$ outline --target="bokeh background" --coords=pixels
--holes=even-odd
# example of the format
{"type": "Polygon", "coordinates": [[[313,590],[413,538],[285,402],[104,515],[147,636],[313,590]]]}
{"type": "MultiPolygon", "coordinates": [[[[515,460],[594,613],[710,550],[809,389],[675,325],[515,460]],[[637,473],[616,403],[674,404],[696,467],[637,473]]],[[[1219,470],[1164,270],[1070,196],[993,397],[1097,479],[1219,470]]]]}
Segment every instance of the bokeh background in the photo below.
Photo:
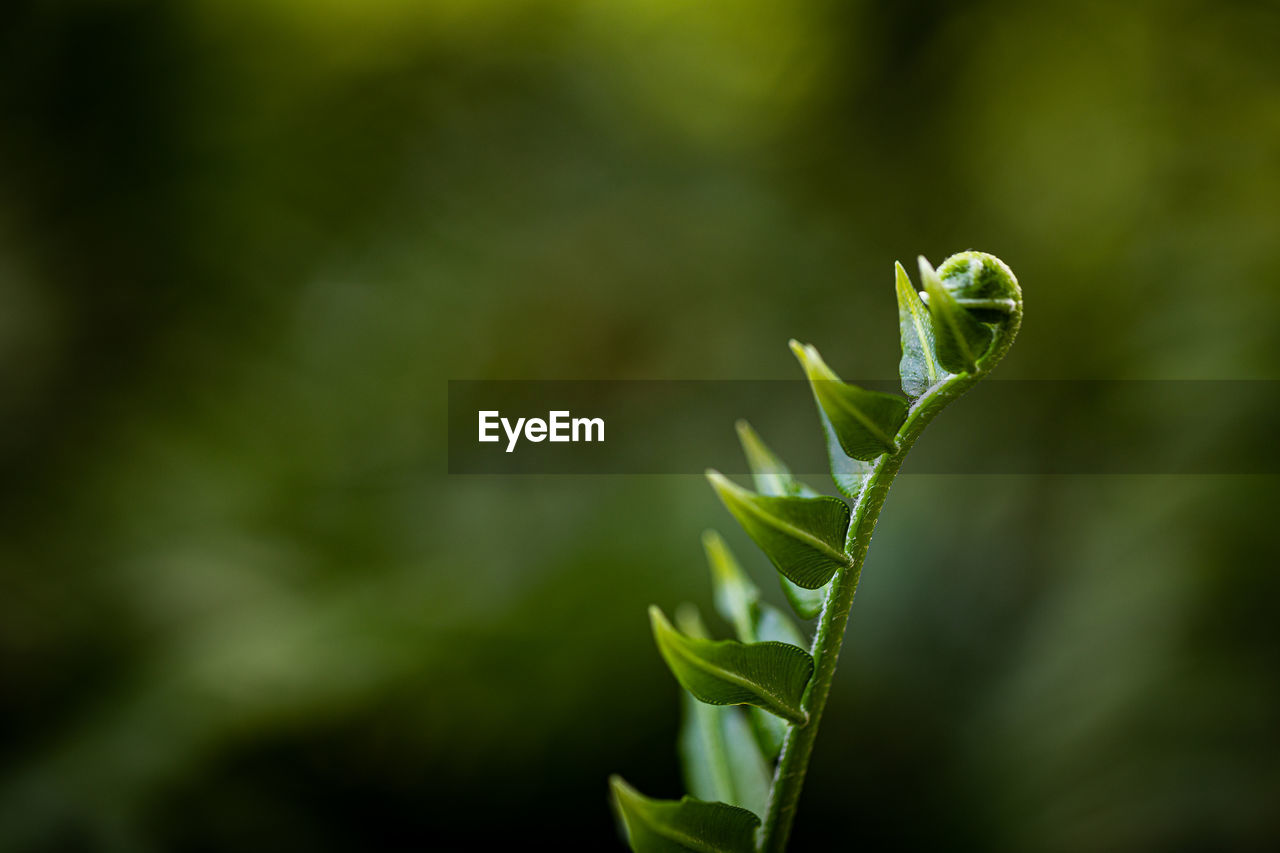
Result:
{"type": "MultiPolygon", "coordinates": [[[[1280,9],[1255,1],[1105,3],[583,0],[10,0],[0,33],[0,850],[91,851],[619,849],[604,779],[617,771],[652,796],[677,796],[678,691],[650,644],[644,607],[711,600],[697,536],[718,526],[776,602],[769,571],[698,477],[447,477],[444,439],[446,379],[798,378],[786,339],[813,340],[839,373],[885,378],[897,369],[892,261],[980,247],[1009,261],[1027,291],[1024,333],[999,374],[1008,378],[1280,379],[1280,9]]],[[[1280,586],[1274,477],[913,476],[897,483],[873,547],[794,837],[795,849],[1264,850],[1280,845],[1280,586]]],[[[1232,442],[1235,412],[1211,423],[1189,441],[1232,442]]],[[[782,443],[820,440],[811,409],[782,443]]]]}

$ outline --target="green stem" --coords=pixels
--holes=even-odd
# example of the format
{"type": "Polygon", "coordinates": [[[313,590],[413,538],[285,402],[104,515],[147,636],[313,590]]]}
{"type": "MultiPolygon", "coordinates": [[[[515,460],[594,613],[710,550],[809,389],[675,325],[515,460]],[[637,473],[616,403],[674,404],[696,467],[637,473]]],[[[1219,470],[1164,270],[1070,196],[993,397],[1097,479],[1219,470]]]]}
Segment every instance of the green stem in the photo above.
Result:
{"type": "Polygon", "coordinates": [[[761,838],[761,853],[782,853],[786,847],[822,715],[830,691],[848,620],[873,532],[892,483],[914,443],[933,418],[951,402],[963,395],[999,362],[1011,346],[1021,320],[1020,310],[989,352],[980,360],[974,373],[953,376],[928,391],[915,402],[897,435],[899,451],[879,458],[873,464],[856,499],[845,548],[851,564],[836,574],[813,641],[814,676],[802,705],[809,716],[807,725],[791,727],[785,739],[772,785],[761,838]]]}

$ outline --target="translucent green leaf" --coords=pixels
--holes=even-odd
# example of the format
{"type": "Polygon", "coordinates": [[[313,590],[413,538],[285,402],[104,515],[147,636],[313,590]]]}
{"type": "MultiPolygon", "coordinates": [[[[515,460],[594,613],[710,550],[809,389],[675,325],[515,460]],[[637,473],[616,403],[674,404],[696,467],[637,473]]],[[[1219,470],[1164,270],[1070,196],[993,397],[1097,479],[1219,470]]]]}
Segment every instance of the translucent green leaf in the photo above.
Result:
{"type": "MultiPolygon", "coordinates": [[[[849,457],[841,445],[828,415],[819,403],[817,410],[826,441],[827,451],[832,478],[840,492],[850,499],[856,501],[873,469],[870,463],[849,457]]],[[[782,576],[781,581],[785,596],[795,612],[803,619],[813,619],[822,612],[829,590],[828,586],[815,590],[803,589],[782,576]]]]}
{"type": "Polygon", "coordinates": [[[817,589],[808,589],[798,586],[783,575],[779,574],[780,582],[784,595],[798,616],[807,620],[815,618],[822,610],[828,594],[828,586],[824,586],[817,589]]]}
{"type": "Polygon", "coordinates": [[[913,287],[905,270],[900,263],[895,263],[897,302],[898,301],[902,355],[899,368],[903,391],[914,398],[920,396],[945,375],[937,360],[932,320],[926,307],[913,287]]]}
{"type": "Polygon", "coordinates": [[[809,620],[814,618],[821,613],[826,601],[828,593],[828,586],[811,590],[798,586],[784,576],[779,575],[781,586],[785,596],[795,612],[803,619],[809,620]]]}
{"type": "MultiPolygon", "coordinates": [[[[786,615],[767,603],[760,601],[759,590],[742,569],[721,536],[715,530],[707,530],[703,536],[703,542],[712,572],[717,612],[734,626],[738,639],[743,642],[772,641],[784,642],[804,648],[807,643],[800,631],[786,615]]],[[[677,621],[683,631],[696,636],[695,632],[688,631],[683,622],[677,621]]],[[[802,590],[807,594],[814,591],[802,590]]]]}
{"type": "Polygon", "coordinates": [[[829,418],[841,446],[847,455],[857,460],[870,461],[884,454],[897,451],[896,433],[906,418],[909,406],[907,400],[894,394],[866,390],[844,382],[827,366],[815,348],[792,340],[790,345],[805,371],[819,405],[829,418]]]}
{"type": "MultiPolygon", "coordinates": [[[[818,493],[793,477],[789,469],[760,438],[746,421],[739,421],[737,427],[739,435],[753,478],[756,489],[763,496],[787,496],[818,497],[818,493]]],[[[805,589],[796,585],[785,576],[780,574],[779,579],[784,593],[798,614],[807,619],[814,618],[821,610],[827,594],[826,586],[813,590],[805,589]]],[[[837,444],[835,450],[841,459],[855,465],[863,464],[847,457],[837,444]]],[[[836,469],[833,462],[833,477],[836,469]]],[[[819,406],[820,415],[825,416],[819,406]]],[[[838,487],[841,481],[837,478],[838,487]]]]}
{"type": "MultiPolygon", "coordinates": [[[[757,639],[762,642],[780,642],[804,648],[809,644],[788,616],[767,603],[760,603],[757,610],[756,633],[757,639]]],[[[758,708],[750,708],[750,718],[759,744],[766,757],[772,760],[778,757],[790,726],[786,721],[758,708]]],[[[808,594],[812,591],[801,590],[808,594]]]]}
{"type": "MultiPolygon", "coordinates": [[[[699,799],[723,802],[747,809],[761,816],[766,808],[772,773],[755,730],[744,709],[733,706],[716,706],[703,703],[684,693],[684,721],[679,738],[679,750],[688,791],[699,799]]],[[[749,708],[763,717],[785,725],[782,721],[756,708],[749,708]]]]}
{"type": "Polygon", "coordinates": [[[703,536],[703,544],[711,570],[716,609],[734,628],[739,640],[746,643],[756,642],[755,616],[759,599],[759,590],[745,574],[721,537],[717,532],[708,529],[703,536]]]}
{"type": "Polygon", "coordinates": [[[837,571],[850,565],[849,556],[842,550],[850,519],[850,510],[842,500],[828,497],[778,497],[762,496],[736,485],[712,469],[706,474],[725,506],[783,575],[805,589],[816,589],[828,583],[837,571]]]}
{"type": "Polygon", "coordinates": [[[993,329],[980,322],[958,303],[950,291],[944,287],[936,272],[922,255],[918,260],[922,279],[929,302],[929,308],[932,319],[938,360],[942,367],[954,373],[976,372],[976,362],[990,347],[994,339],[993,329]]]}
{"type": "Polygon", "coordinates": [[[779,757],[788,732],[792,724],[758,707],[747,708],[750,725],[758,748],[768,762],[774,761],[779,757]]]}
{"type": "Polygon", "coordinates": [[[761,822],[756,815],[747,810],[720,802],[705,802],[688,796],[676,801],[651,799],[641,794],[616,775],[610,779],[614,805],[623,822],[631,849],[638,853],[755,853],[755,833],[761,822]]]}
{"type": "Polygon", "coordinates": [[[746,420],[739,420],[735,426],[757,491],[761,494],[775,496],[816,496],[816,492],[794,478],[789,468],[763,441],[746,420]]]}
{"type": "MultiPolygon", "coordinates": [[[[742,569],[718,533],[708,530],[702,538],[712,572],[716,606],[721,615],[734,626],[738,639],[746,644],[763,640],[783,642],[803,648],[807,645],[800,633],[785,615],[759,600],[759,591],[742,569]]],[[[750,708],[749,714],[760,748],[769,759],[775,758],[780,751],[789,723],[759,708],[750,708]]],[[[688,636],[705,636],[705,631],[691,630],[678,618],[677,623],[688,636]]],[[[783,583],[796,590],[800,589],[779,575],[783,583]]],[[[801,590],[805,595],[822,595],[817,591],[801,590]]],[[[716,798],[733,803],[732,799],[721,796],[716,798]]]]}
{"type": "Polygon", "coordinates": [[[872,471],[872,465],[868,462],[851,458],[845,452],[825,411],[818,405],[818,413],[825,437],[830,469],[832,478],[840,492],[852,500],[856,500],[861,492],[863,483],[872,471]]]}
{"type": "MultiPolygon", "coordinates": [[[[684,717],[678,744],[687,787],[692,795],[703,800],[721,801],[746,808],[762,816],[766,804],[772,775],[769,761],[777,755],[789,724],[777,717],[757,707],[714,706],[702,703],[686,692],[684,696],[684,717]]],[[[676,611],[676,624],[686,636],[697,639],[709,639],[709,635],[693,605],[683,605],[676,611]]]]}
{"type": "Polygon", "coordinates": [[[746,644],[730,640],[718,641],[687,637],[676,630],[657,607],[650,607],[650,616],[655,640],[664,659],[680,684],[700,701],[714,705],[748,704],[763,708],[792,722],[803,724],[808,720],[800,702],[813,672],[813,661],[808,653],[797,647],[775,642],[746,644]]]}
{"type": "Polygon", "coordinates": [[[679,631],[692,638],[709,640],[713,638],[702,620],[697,608],[693,604],[683,603],[678,605],[675,614],[675,622],[679,631]]]}
{"type": "Polygon", "coordinates": [[[761,603],[758,607],[758,615],[756,625],[756,637],[759,642],[780,642],[798,646],[802,648],[806,647],[808,643],[796,625],[785,613],[766,603],[761,603]]]}

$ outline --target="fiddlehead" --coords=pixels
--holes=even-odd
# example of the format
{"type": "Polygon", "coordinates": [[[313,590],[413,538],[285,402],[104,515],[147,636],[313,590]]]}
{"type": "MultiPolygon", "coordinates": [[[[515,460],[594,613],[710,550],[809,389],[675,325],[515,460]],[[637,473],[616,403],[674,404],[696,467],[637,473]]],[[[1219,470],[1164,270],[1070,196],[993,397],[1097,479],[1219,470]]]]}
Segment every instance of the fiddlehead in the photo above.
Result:
{"type": "Polygon", "coordinates": [[[971,251],[950,256],[936,271],[920,257],[921,294],[900,264],[895,267],[902,351],[899,369],[904,396],[867,390],[841,381],[812,346],[790,343],[811,385],[826,438],[833,480],[853,505],[820,495],[799,482],[745,422],[738,429],[757,491],[751,491],[712,471],[707,474],[720,499],[777,569],[788,598],[802,618],[821,617],[808,644],[790,618],[765,604],[716,533],[705,538],[719,612],[736,628],[737,640],[710,641],[695,614],[686,612],[677,631],[656,608],[650,609],[656,641],[674,675],[689,695],[680,752],[692,795],[675,802],[648,799],[614,776],[614,801],[633,851],[725,851],[729,853],[784,851],[872,533],[891,484],[913,444],[935,415],[995,367],[1008,351],[1021,325],[1022,293],[1013,273],[995,256],[971,251]],[[773,774],[765,791],[760,770],[773,762],[773,774]],[[749,706],[746,718],[737,705],[749,706]]]}

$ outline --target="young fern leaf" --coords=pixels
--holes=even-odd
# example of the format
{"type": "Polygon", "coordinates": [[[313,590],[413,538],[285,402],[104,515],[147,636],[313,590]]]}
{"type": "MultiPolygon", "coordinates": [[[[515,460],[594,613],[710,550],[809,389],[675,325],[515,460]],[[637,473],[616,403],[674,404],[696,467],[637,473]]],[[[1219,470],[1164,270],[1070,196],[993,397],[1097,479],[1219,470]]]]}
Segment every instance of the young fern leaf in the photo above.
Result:
{"type": "Polygon", "coordinates": [[[716,531],[709,530],[703,533],[703,543],[712,576],[714,600],[717,611],[734,627],[738,640],[745,643],[757,642],[756,623],[758,616],[759,590],[743,571],[722,538],[716,531]]]}
{"type": "Polygon", "coordinates": [[[789,468],[764,442],[746,420],[738,420],[735,426],[756,489],[760,494],[774,496],[794,496],[809,497],[815,496],[819,494],[794,478],[789,468]]]}
{"type": "Polygon", "coordinates": [[[740,707],[707,705],[684,693],[685,717],[679,736],[678,746],[686,785],[691,795],[702,800],[725,803],[747,809],[757,816],[765,813],[771,780],[773,756],[766,756],[751,722],[740,707]]]}
{"type": "Polygon", "coordinates": [[[820,613],[825,603],[828,591],[827,586],[812,590],[799,586],[779,573],[779,579],[784,595],[794,611],[801,619],[808,620],[816,618],[820,613]]]}
{"type": "Polygon", "coordinates": [[[993,331],[977,319],[958,303],[955,296],[944,286],[938,275],[926,259],[918,257],[920,273],[929,301],[929,307],[933,323],[937,357],[942,366],[953,373],[976,373],[978,359],[988,351],[994,338],[993,331]]]}
{"type": "Polygon", "coordinates": [[[645,797],[616,775],[610,779],[614,805],[624,826],[632,851],[640,853],[754,853],[756,831],[762,821],[748,810],[718,802],[705,802],[687,796],[678,801],[658,800],[645,797]]]}
{"type": "Polygon", "coordinates": [[[937,273],[942,284],[955,298],[955,302],[980,322],[994,325],[998,333],[1008,329],[1015,315],[1020,316],[1022,300],[1021,292],[1011,271],[1002,261],[986,253],[967,251],[951,256],[938,268],[937,273]]]}
{"type": "Polygon", "coordinates": [[[779,642],[804,648],[808,643],[790,617],[770,604],[762,602],[758,606],[758,614],[756,631],[759,642],[779,642]]]}
{"type": "Polygon", "coordinates": [[[826,584],[838,570],[849,565],[849,556],[842,550],[851,512],[845,502],[829,497],[764,497],[736,485],[712,469],[706,475],[726,507],[784,576],[803,588],[816,589],[826,584]]]}
{"type": "Polygon", "coordinates": [[[927,308],[912,285],[906,272],[900,263],[895,263],[896,284],[902,351],[899,369],[903,392],[914,398],[921,396],[947,374],[938,363],[932,321],[927,308]]]}
{"type": "Polygon", "coordinates": [[[742,569],[721,536],[715,530],[707,530],[702,537],[712,575],[715,606],[721,616],[734,626],[738,639],[743,642],[779,641],[802,647],[807,644],[799,630],[787,616],[761,600],[759,590],[742,569]]]}
{"type": "MultiPolygon", "coordinates": [[[[771,760],[776,759],[780,753],[791,724],[784,720],[760,708],[753,707],[749,709],[750,720],[760,749],[771,760]]],[[[778,642],[802,648],[808,644],[787,616],[772,606],[762,603],[759,607],[759,619],[757,633],[760,642],[778,642]]]]}
{"type": "MultiPolygon", "coordinates": [[[[695,798],[710,801],[719,801],[744,808],[758,815],[764,814],[772,773],[771,761],[777,754],[766,756],[758,736],[744,710],[751,712],[751,716],[774,721],[785,730],[786,723],[761,709],[710,705],[700,702],[687,692],[684,696],[684,719],[678,741],[678,746],[687,788],[695,798]]],[[[699,639],[710,639],[695,610],[691,605],[677,610],[677,624],[687,636],[699,639]]]]}
{"type": "MultiPolygon", "coordinates": [[[[781,496],[820,497],[818,493],[793,477],[789,469],[760,438],[747,422],[739,420],[737,424],[737,432],[750,468],[756,489],[761,495],[772,497],[781,496]]],[[[815,618],[821,610],[826,598],[827,588],[809,589],[799,586],[780,573],[779,580],[785,595],[797,614],[806,619],[815,618]]],[[[842,449],[839,455],[844,456],[842,449]]]]}
{"type": "Polygon", "coordinates": [[[812,657],[802,649],[776,642],[746,644],[730,640],[718,641],[687,637],[676,630],[657,607],[650,607],[650,614],[653,633],[660,652],[678,682],[698,700],[713,705],[749,704],[765,709],[791,722],[803,725],[808,719],[801,705],[803,694],[812,676],[814,665],[812,657]]]}
{"type": "Polygon", "coordinates": [[[841,493],[851,500],[857,500],[861,492],[864,483],[871,473],[873,469],[871,464],[848,456],[841,445],[835,429],[819,402],[817,410],[825,441],[832,479],[841,493]]]}
{"type": "MultiPolygon", "coordinates": [[[[745,643],[776,641],[800,647],[808,645],[797,629],[785,615],[759,600],[759,590],[745,574],[718,533],[708,530],[702,537],[712,575],[715,606],[721,616],[733,625],[739,641],[745,643]]],[[[777,757],[789,726],[784,720],[759,708],[751,708],[749,716],[760,747],[770,759],[777,757]]],[[[700,635],[690,630],[678,620],[682,630],[691,637],[700,635]]]]}
{"type": "MultiPolygon", "coordinates": [[[[903,352],[900,367],[904,390],[915,402],[842,384],[812,348],[791,343],[812,383],[837,487],[853,501],[853,510],[837,499],[812,496],[744,423],[738,428],[759,495],[736,485],[714,471],[707,474],[722,500],[785,578],[827,596],[809,654],[798,647],[803,642],[790,619],[759,601],[758,592],[714,533],[705,540],[715,580],[717,605],[745,642],[711,642],[699,624],[686,618],[686,637],[675,631],[656,608],[650,611],[659,648],[681,684],[696,698],[712,705],[753,703],[798,724],[784,727],[785,743],[778,757],[760,824],[749,811],[720,802],[649,800],[613,777],[614,798],[634,851],[701,851],[782,853],[785,849],[871,537],[889,489],[911,447],[936,415],[990,372],[1011,348],[1022,320],[1022,295],[1014,274],[995,256],[970,251],[951,256],[936,271],[920,258],[928,312],[899,264],[895,271],[903,352]]],[[[693,702],[682,742],[690,788],[702,795],[759,806],[760,754],[758,744],[743,735],[742,717],[694,717],[693,702]],[[727,754],[741,752],[737,765],[727,754]]],[[[764,748],[764,761],[776,753],[764,748]]]]}
{"type": "Polygon", "coordinates": [[[853,459],[869,461],[898,450],[896,433],[907,417],[908,402],[897,395],[866,390],[844,382],[827,366],[815,348],[792,340],[790,346],[808,376],[815,398],[827,417],[844,452],[853,459]]]}

